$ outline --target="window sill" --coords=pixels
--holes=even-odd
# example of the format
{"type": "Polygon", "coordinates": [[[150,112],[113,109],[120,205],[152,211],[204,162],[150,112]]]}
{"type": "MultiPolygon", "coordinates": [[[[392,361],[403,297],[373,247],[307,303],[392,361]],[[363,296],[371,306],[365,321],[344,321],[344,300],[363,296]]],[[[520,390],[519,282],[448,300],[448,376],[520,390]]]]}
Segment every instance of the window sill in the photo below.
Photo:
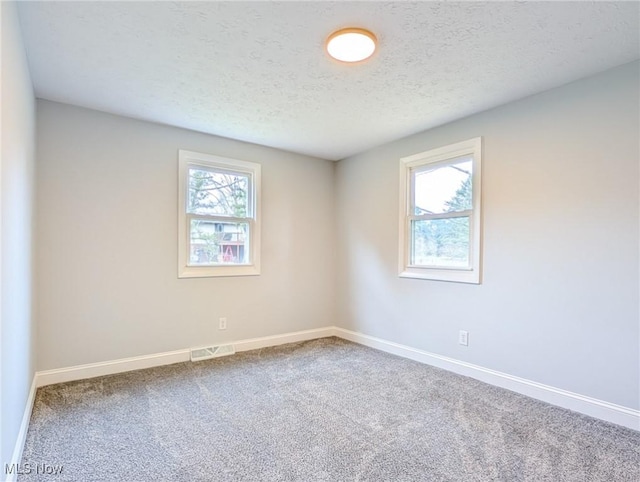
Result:
{"type": "Polygon", "coordinates": [[[470,270],[445,269],[423,268],[415,268],[409,267],[399,273],[399,277],[404,278],[428,280],[438,281],[453,282],[472,284],[481,284],[480,275],[478,271],[470,270]]]}
{"type": "Polygon", "coordinates": [[[243,266],[191,266],[183,267],[178,274],[178,278],[195,278],[218,277],[252,276],[260,275],[260,268],[254,265],[245,265],[243,266]]]}

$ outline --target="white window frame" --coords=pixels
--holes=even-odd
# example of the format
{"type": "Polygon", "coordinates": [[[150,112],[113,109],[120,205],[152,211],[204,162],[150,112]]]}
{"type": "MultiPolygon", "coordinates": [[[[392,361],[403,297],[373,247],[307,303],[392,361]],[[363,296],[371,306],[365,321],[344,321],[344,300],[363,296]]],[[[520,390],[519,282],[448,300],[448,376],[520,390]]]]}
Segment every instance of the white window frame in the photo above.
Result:
{"type": "Polygon", "coordinates": [[[178,225],[178,278],[214,277],[235,276],[251,276],[260,274],[260,205],[261,165],[256,163],[179,149],[178,225]],[[247,217],[240,218],[212,215],[194,215],[187,212],[189,191],[188,186],[189,167],[199,167],[207,169],[230,171],[248,175],[250,179],[249,194],[248,198],[249,206],[247,217]],[[245,222],[249,224],[249,264],[231,264],[209,265],[202,266],[189,264],[190,242],[190,224],[193,217],[215,221],[228,222],[245,222]]]}
{"type": "Polygon", "coordinates": [[[400,159],[400,177],[399,254],[399,277],[479,284],[482,278],[482,213],[481,208],[482,138],[479,137],[405,157],[400,159]],[[430,219],[468,216],[470,223],[470,264],[467,268],[435,267],[411,265],[411,221],[418,219],[430,219]],[[472,157],[472,210],[444,215],[415,215],[413,204],[413,173],[436,168],[453,163],[463,157],[472,157]]]}

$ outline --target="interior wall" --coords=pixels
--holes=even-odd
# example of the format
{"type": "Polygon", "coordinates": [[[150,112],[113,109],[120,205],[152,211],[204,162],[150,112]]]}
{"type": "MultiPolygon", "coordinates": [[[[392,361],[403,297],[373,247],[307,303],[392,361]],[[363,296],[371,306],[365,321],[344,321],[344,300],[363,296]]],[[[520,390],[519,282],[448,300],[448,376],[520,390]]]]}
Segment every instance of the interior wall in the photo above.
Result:
{"type": "Polygon", "coordinates": [[[332,232],[333,163],[326,161],[223,138],[107,114],[53,102],[37,100],[37,216],[39,239],[37,250],[37,276],[39,339],[38,370],[44,370],[218,343],[323,327],[333,324],[332,258],[333,254],[332,232]],[[261,276],[187,279],[177,279],[178,148],[260,163],[262,167],[262,272],[261,276]],[[226,331],[217,330],[220,316],[229,319],[226,331]]]}
{"type": "Polygon", "coordinates": [[[0,377],[0,462],[2,475],[6,463],[10,463],[15,448],[35,369],[35,332],[32,314],[32,237],[33,205],[35,102],[16,9],[15,2],[1,2],[1,56],[2,60],[0,98],[1,110],[0,209],[0,356],[1,360],[0,377]]]}
{"type": "Polygon", "coordinates": [[[338,254],[337,273],[338,320],[341,327],[635,409],[640,408],[639,301],[639,158],[639,66],[637,62],[394,142],[338,162],[336,177],[338,254]],[[476,285],[399,278],[397,273],[398,239],[398,164],[401,157],[482,135],[483,139],[484,282],[476,285]],[[458,345],[458,330],[469,330],[469,347],[458,345]]]}

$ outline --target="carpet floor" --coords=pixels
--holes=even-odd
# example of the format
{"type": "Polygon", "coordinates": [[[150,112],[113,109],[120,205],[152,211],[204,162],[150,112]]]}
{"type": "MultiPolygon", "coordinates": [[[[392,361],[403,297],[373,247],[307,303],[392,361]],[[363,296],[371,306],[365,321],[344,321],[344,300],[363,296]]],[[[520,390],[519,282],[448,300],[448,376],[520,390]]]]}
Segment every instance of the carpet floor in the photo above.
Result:
{"type": "Polygon", "coordinates": [[[603,422],[458,375],[335,338],[323,339],[252,351],[203,362],[178,364],[38,388],[22,462],[31,466],[31,474],[18,476],[19,481],[49,480],[62,481],[482,481],[640,481],[640,432],[603,422]],[[62,466],[62,472],[54,476],[35,472],[48,467],[62,466]]]}

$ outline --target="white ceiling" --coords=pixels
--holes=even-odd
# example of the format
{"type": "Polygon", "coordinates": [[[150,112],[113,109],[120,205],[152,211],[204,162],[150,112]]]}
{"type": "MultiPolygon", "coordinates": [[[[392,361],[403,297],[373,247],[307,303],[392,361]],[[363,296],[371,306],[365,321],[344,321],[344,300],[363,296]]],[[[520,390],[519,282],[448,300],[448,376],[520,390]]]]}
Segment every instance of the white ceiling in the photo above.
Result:
{"type": "Polygon", "coordinates": [[[20,5],[21,22],[37,97],[186,128],[334,160],[339,159],[389,141],[602,71],[640,58],[639,2],[568,2],[313,2],[27,2],[20,5]],[[348,66],[329,59],[322,47],[330,32],[349,25],[370,28],[380,39],[379,51],[366,63],[348,66]]]}

